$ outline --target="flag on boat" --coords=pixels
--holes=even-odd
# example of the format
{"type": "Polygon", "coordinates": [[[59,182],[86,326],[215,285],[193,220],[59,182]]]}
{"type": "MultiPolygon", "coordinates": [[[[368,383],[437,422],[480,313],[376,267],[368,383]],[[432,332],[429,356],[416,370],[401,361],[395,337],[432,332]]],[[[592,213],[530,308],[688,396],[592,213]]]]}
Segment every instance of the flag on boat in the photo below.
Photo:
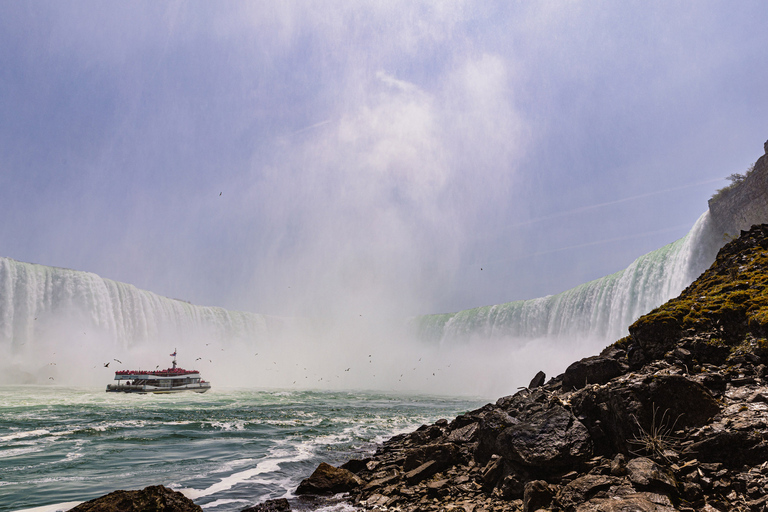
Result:
{"type": "Polygon", "coordinates": [[[175,350],[172,354],[169,354],[171,355],[169,356],[176,357],[177,354],[175,350]]]}

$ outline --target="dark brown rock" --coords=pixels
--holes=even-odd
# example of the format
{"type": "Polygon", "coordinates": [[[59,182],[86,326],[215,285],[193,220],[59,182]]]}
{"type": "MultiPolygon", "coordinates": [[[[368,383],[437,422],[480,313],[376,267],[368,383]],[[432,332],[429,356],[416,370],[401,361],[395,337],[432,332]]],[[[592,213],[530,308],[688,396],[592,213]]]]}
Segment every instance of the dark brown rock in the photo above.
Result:
{"type": "Polygon", "coordinates": [[[201,508],[181,493],[162,486],[151,486],[143,489],[130,491],[118,490],[101,497],[82,503],[69,511],[71,512],[202,512],[201,508]]]}
{"type": "Polygon", "coordinates": [[[556,404],[530,416],[527,420],[506,428],[497,437],[496,448],[498,453],[511,461],[516,462],[528,467],[536,467],[544,470],[566,465],[573,465],[592,456],[592,443],[589,433],[582,423],[567,409],[556,404]]]}
{"type": "Polygon", "coordinates": [[[404,478],[411,485],[419,482],[437,473],[437,465],[435,461],[429,461],[414,469],[405,473],[404,478]]]}
{"type": "Polygon", "coordinates": [[[460,451],[456,445],[452,443],[441,443],[437,444],[429,444],[409,451],[404,462],[403,466],[406,471],[416,468],[426,462],[431,461],[435,462],[435,471],[441,471],[459,462],[460,451]]]}
{"type": "Polygon", "coordinates": [[[295,494],[333,494],[343,492],[347,492],[361,486],[364,482],[356,475],[350,471],[345,469],[335,467],[323,462],[318,467],[311,476],[300,483],[295,494]]]}
{"type": "Polygon", "coordinates": [[[523,512],[534,512],[540,509],[549,509],[554,493],[551,486],[545,480],[535,480],[525,483],[523,501],[523,512]]]}
{"type": "Polygon", "coordinates": [[[622,367],[615,359],[598,356],[592,356],[580,360],[570,365],[566,370],[563,376],[562,385],[565,390],[579,389],[589,384],[603,384],[616,377],[622,374],[622,367]]]}
{"type": "Polygon", "coordinates": [[[702,385],[684,376],[663,374],[633,375],[624,376],[596,389],[588,388],[578,391],[570,400],[575,414],[584,420],[596,444],[597,452],[626,453],[644,449],[643,440],[646,435],[658,436],[663,443],[673,441],[673,430],[703,425],[720,411],[720,405],[708,389],[702,385]]]}
{"type": "Polygon", "coordinates": [[[650,459],[643,457],[639,457],[633,459],[628,462],[626,467],[629,479],[634,484],[642,488],[653,488],[660,489],[671,492],[676,490],[677,483],[673,475],[669,471],[650,459]]]}
{"type": "Polygon", "coordinates": [[[636,494],[606,498],[597,498],[581,504],[573,509],[577,512],[675,512],[678,511],[666,497],[653,495],[649,493],[636,493],[636,494]]]}
{"type": "Polygon", "coordinates": [[[602,490],[607,489],[613,485],[617,485],[621,483],[621,479],[614,477],[599,475],[591,475],[587,474],[576,479],[566,485],[559,490],[556,496],[556,501],[563,509],[572,510],[578,505],[587,501],[597,493],[602,490]]]}
{"type": "Polygon", "coordinates": [[[447,437],[447,441],[454,443],[467,443],[475,440],[478,427],[478,423],[475,422],[451,431],[447,437]]]}
{"type": "Polygon", "coordinates": [[[532,389],[540,387],[544,384],[546,379],[546,375],[543,371],[539,371],[533,378],[529,384],[527,389],[532,389]]]}
{"type": "Polygon", "coordinates": [[[268,500],[264,502],[242,510],[241,512],[290,512],[291,508],[287,499],[283,498],[268,500]]]}

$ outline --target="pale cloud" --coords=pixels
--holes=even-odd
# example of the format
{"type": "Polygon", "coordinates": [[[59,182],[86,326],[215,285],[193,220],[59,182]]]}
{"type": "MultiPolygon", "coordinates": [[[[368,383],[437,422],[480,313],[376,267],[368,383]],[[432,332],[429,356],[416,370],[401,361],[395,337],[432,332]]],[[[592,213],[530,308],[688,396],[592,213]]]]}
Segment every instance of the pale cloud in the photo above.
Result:
{"type": "MultiPolygon", "coordinates": [[[[273,254],[282,260],[291,277],[304,283],[302,299],[308,306],[347,312],[351,305],[386,314],[423,310],[434,299],[462,255],[462,247],[481,216],[513,184],[516,159],[524,149],[524,123],[511,101],[508,67],[503,57],[481,53],[453,68],[429,90],[381,69],[359,81],[360,69],[349,70],[344,106],[331,114],[331,120],[315,123],[298,137],[284,138],[281,156],[269,170],[254,169],[261,180],[252,192],[253,204],[266,204],[278,226],[297,226],[290,234],[280,233],[269,241],[274,244],[273,254]]],[[[258,262],[254,282],[263,283],[274,275],[275,261],[258,262]]]]}

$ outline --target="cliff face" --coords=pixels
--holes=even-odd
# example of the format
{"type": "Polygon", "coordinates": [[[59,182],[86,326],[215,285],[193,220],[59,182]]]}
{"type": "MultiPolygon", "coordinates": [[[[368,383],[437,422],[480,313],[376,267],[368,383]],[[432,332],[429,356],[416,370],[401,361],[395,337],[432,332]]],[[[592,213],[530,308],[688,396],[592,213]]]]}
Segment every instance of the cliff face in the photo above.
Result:
{"type": "Polygon", "coordinates": [[[721,250],[713,266],[680,295],[632,324],[629,335],[605,349],[601,354],[573,363],[565,372],[546,383],[540,373],[526,389],[449,421],[443,420],[385,442],[372,457],[350,461],[340,468],[324,465],[300,486],[299,493],[349,492],[349,500],[363,509],[427,510],[590,511],[768,511],[768,301],[768,224],[753,227],[721,250]]]}
{"type": "Polygon", "coordinates": [[[755,162],[754,169],[741,183],[723,192],[709,201],[709,210],[717,226],[725,233],[733,237],[737,236],[742,230],[747,230],[753,225],[765,222],[768,217],[768,141],[764,144],[765,154],[755,162]]]}

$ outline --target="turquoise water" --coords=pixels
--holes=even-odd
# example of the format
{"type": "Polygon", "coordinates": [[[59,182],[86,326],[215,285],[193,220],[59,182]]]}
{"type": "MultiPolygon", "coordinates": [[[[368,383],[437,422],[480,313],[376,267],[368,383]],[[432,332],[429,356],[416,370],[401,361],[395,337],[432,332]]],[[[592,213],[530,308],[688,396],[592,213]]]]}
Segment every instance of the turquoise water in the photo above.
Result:
{"type": "Polygon", "coordinates": [[[184,493],[207,511],[218,512],[236,511],[267,499],[292,496],[293,489],[322,461],[337,464],[375,449],[375,444],[393,435],[442,418],[449,418],[482,405],[481,400],[424,396],[400,396],[362,392],[214,390],[204,394],[144,395],[105,393],[102,388],[91,389],[38,386],[0,387],[0,512],[42,507],[38,510],[62,510],[117,489],[137,489],[160,483],[184,493]]]}

